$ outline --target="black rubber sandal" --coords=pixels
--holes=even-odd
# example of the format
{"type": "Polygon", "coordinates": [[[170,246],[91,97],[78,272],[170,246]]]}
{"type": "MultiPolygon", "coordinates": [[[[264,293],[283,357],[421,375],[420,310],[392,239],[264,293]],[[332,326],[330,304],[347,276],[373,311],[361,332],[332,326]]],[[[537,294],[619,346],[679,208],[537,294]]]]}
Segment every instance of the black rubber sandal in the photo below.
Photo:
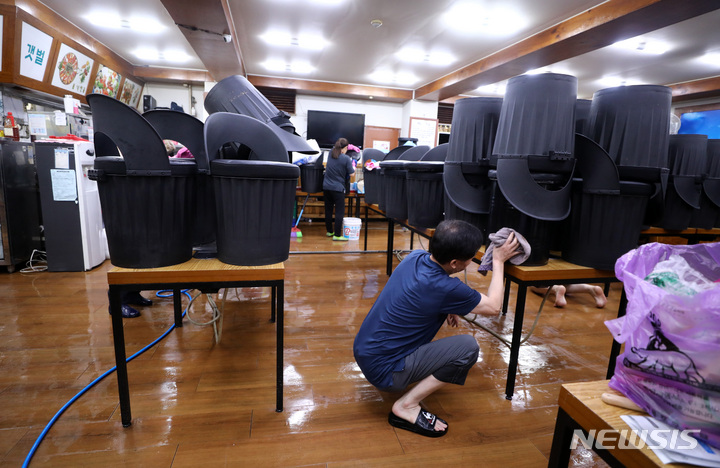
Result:
{"type": "Polygon", "coordinates": [[[427,437],[431,437],[435,438],[444,436],[447,432],[447,428],[442,431],[437,431],[434,429],[436,421],[439,421],[448,424],[443,420],[438,418],[433,414],[427,411],[421,409],[415,423],[411,423],[395,415],[394,413],[390,412],[388,418],[389,424],[395,427],[419,434],[427,437]]]}

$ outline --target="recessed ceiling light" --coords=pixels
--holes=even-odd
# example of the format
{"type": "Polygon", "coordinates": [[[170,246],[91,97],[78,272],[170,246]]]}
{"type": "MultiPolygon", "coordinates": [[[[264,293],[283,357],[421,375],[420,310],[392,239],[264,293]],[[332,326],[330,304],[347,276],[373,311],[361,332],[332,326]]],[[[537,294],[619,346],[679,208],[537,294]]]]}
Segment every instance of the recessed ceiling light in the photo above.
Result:
{"type": "Polygon", "coordinates": [[[133,54],[137,57],[143,60],[159,60],[159,51],[155,49],[143,48],[133,50],[133,54]]]}
{"type": "Polygon", "coordinates": [[[175,50],[171,50],[167,51],[161,51],[161,59],[165,60],[169,62],[179,63],[183,63],[188,61],[192,58],[183,51],[175,50]]]}
{"type": "Polygon", "coordinates": [[[111,29],[131,29],[137,32],[152,34],[158,33],[164,30],[165,26],[153,18],[137,16],[128,19],[122,18],[117,13],[99,12],[93,12],[83,17],[95,26],[111,29]]]}
{"type": "Polygon", "coordinates": [[[288,33],[272,31],[259,36],[270,45],[283,46],[295,46],[311,50],[320,50],[328,45],[328,41],[319,36],[302,34],[294,36],[288,33]]]}
{"type": "Polygon", "coordinates": [[[640,36],[613,43],[611,47],[640,52],[651,55],[659,55],[665,53],[670,49],[669,45],[660,41],[649,39],[640,36]]]}
{"type": "Polygon", "coordinates": [[[297,62],[287,63],[283,61],[279,60],[268,60],[262,64],[265,68],[271,71],[282,72],[290,72],[294,73],[305,74],[313,72],[315,69],[312,65],[306,62],[297,62]]]}
{"type": "Polygon", "coordinates": [[[451,54],[443,52],[431,52],[427,53],[421,49],[405,48],[396,53],[396,55],[400,60],[413,63],[426,63],[439,66],[448,65],[454,62],[455,58],[451,54]]]}
{"type": "Polygon", "coordinates": [[[711,52],[713,53],[708,53],[701,56],[696,59],[702,63],[703,63],[715,66],[720,68],[720,52],[711,52]]]}
{"type": "Polygon", "coordinates": [[[502,37],[508,36],[520,31],[525,27],[527,21],[522,13],[498,2],[493,5],[481,4],[474,2],[465,2],[454,5],[443,17],[445,24],[453,31],[476,35],[488,35],[502,37]]]}
{"type": "Polygon", "coordinates": [[[414,74],[405,72],[395,73],[388,71],[379,71],[370,75],[369,78],[374,81],[380,83],[388,84],[407,85],[411,85],[417,82],[419,80],[414,74]]]}
{"type": "Polygon", "coordinates": [[[628,79],[616,76],[605,76],[597,80],[601,85],[607,87],[611,87],[628,86],[641,84],[638,80],[632,79],[628,79]]]}
{"type": "Polygon", "coordinates": [[[496,96],[502,96],[506,93],[507,82],[502,82],[500,83],[496,83],[488,85],[482,86],[476,89],[476,92],[483,94],[488,94],[496,96]]]}

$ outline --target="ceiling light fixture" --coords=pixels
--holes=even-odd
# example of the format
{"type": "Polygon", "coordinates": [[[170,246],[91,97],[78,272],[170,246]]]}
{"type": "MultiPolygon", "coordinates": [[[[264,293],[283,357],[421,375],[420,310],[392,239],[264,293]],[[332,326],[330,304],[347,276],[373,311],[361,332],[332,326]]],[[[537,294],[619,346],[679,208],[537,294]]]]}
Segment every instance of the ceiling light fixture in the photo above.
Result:
{"type": "Polygon", "coordinates": [[[716,67],[720,67],[720,52],[711,52],[713,53],[708,53],[701,56],[696,59],[702,63],[712,65],[716,67]]]}
{"type": "Polygon", "coordinates": [[[328,45],[328,41],[319,36],[311,35],[301,35],[293,36],[287,33],[272,31],[274,32],[268,32],[260,36],[267,44],[278,46],[294,46],[311,50],[321,50],[328,45]]]}
{"type": "Polygon", "coordinates": [[[378,28],[382,26],[383,24],[383,22],[382,21],[378,19],[375,19],[370,22],[370,23],[373,28],[378,28]]]}
{"type": "Polygon", "coordinates": [[[405,86],[414,84],[419,80],[416,76],[411,73],[403,72],[398,73],[394,73],[389,71],[379,71],[370,75],[369,78],[374,81],[380,83],[388,84],[407,85],[405,86]]]}
{"type": "Polygon", "coordinates": [[[640,52],[651,55],[660,55],[668,51],[670,48],[668,44],[639,36],[614,43],[612,47],[640,52]]]}
{"type": "Polygon", "coordinates": [[[476,92],[483,94],[489,94],[495,96],[502,96],[506,93],[507,82],[503,82],[501,83],[496,83],[488,85],[482,86],[476,89],[476,92]]]}
{"type": "Polygon", "coordinates": [[[451,54],[443,52],[433,52],[427,53],[419,49],[407,48],[399,51],[395,54],[400,60],[412,63],[427,63],[432,65],[441,66],[448,65],[454,62],[455,58],[451,54]]]}
{"type": "Polygon", "coordinates": [[[467,34],[496,36],[505,37],[520,31],[526,26],[527,21],[520,11],[516,11],[498,3],[493,6],[483,5],[472,2],[465,2],[454,5],[442,18],[451,31],[457,31],[467,34]]]}
{"type": "Polygon", "coordinates": [[[87,21],[96,26],[109,29],[130,29],[137,32],[151,34],[156,34],[167,28],[155,19],[147,17],[136,16],[128,19],[122,18],[117,13],[99,12],[93,12],[83,16],[87,21]]]}

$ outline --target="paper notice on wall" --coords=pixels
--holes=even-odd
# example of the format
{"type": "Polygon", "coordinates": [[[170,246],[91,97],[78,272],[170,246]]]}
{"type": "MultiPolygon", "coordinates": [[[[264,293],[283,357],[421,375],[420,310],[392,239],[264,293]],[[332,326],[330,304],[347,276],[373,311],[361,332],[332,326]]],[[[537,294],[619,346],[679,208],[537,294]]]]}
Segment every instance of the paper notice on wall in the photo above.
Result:
{"type": "Polygon", "coordinates": [[[69,162],[69,148],[55,148],[54,154],[55,160],[54,168],[59,169],[70,169],[69,162]]]}
{"type": "Polygon", "coordinates": [[[55,125],[58,126],[67,126],[67,118],[66,114],[60,111],[54,111],[54,115],[55,125]]]}
{"type": "Polygon", "coordinates": [[[387,141],[374,140],[373,143],[373,148],[382,151],[386,153],[389,152],[390,148],[390,143],[391,142],[387,141]]]}
{"type": "Polygon", "coordinates": [[[34,135],[48,136],[45,116],[44,114],[28,114],[29,125],[30,129],[30,133],[34,135]]]}
{"type": "Polygon", "coordinates": [[[77,198],[77,193],[75,177],[75,171],[71,169],[51,169],[51,181],[54,201],[75,201],[77,198]]]}

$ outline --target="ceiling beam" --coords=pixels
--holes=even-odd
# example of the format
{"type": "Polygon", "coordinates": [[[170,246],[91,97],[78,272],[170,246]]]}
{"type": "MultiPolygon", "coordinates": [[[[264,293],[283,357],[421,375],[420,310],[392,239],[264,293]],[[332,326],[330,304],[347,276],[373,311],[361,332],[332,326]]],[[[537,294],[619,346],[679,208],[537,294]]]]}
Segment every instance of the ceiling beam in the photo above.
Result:
{"type": "Polygon", "coordinates": [[[532,69],[539,68],[602,48],[615,42],[649,32],[719,9],[720,2],[704,0],[687,0],[680,2],[676,0],[610,0],[547,29],[420,88],[415,91],[415,98],[439,101],[472,91],[478,87],[507,79],[532,69]]]}
{"type": "Polygon", "coordinates": [[[413,91],[405,89],[389,88],[361,85],[327,82],[269,77],[254,75],[249,75],[248,79],[255,87],[264,87],[296,89],[298,94],[302,94],[369,99],[385,102],[405,102],[413,99],[413,91]]]}
{"type": "Polygon", "coordinates": [[[694,100],[720,97],[720,76],[716,77],[693,81],[674,84],[669,86],[672,91],[672,99],[673,103],[678,102],[682,102],[694,100]]]}
{"type": "Polygon", "coordinates": [[[213,81],[212,77],[208,72],[201,70],[191,70],[170,68],[135,66],[133,73],[135,76],[150,81],[174,83],[182,82],[182,83],[197,85],[203,86],[206,81],[213,81]]]}
{"type": "Polygon", "coordinates": [[[226,77],[233,75],[240,75],[245,76],[246,72],[229,8],[226,0],[160,0],[176,24],[185,26],[178,26],[208,71],[214,81],[219,81],[226,77]],[[233,40],[229,43],[224,41],[222,34],[230,34],[233,40]]]}

